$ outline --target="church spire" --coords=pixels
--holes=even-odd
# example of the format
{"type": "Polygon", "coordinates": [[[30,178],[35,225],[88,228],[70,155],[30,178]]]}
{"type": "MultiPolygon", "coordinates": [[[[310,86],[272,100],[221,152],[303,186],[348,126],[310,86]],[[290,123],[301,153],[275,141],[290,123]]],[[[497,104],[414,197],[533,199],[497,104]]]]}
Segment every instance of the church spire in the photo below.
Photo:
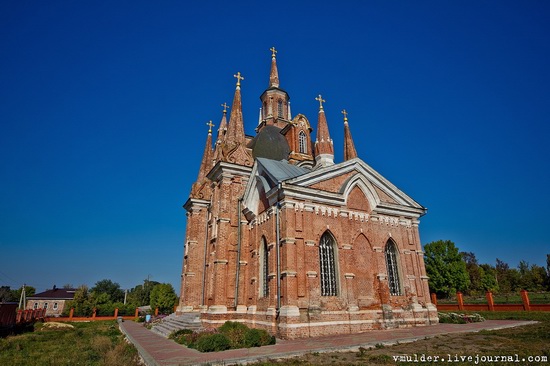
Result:
{"type": "Polygon", "coordinates": [[[214,125],[211,120],[207,124],[209,128],[202,159],[197,179],[195,183],[193,184],[191,192],[191,197],[200,198],[204,198],[208,196],[209,188],[206,177],[209,172],[212,168],[213,164],[213,156],[214,152],[212,149],[212,128],[214,125]]]}
{"type": "Polygon", "coordinates": [[[212,167],[212,157],[213,153],[212,148],[212,128],[214,125],[211,120],[205,125],[209,125],[209,129],[205,146],[203,154],[203,158],[201,164],[197,181],[201,181],[205,178],[207,173],[209,172],[212,167]]]}
{"type": "Polygon", "coordinates": [[[271,65],[270,78],[269,87],[279,87],[279,82],[278,71],[276,61],[276,55],[277,51],[276,51],[275,47],[269,48],[271,52],[272,50],[272,60],[271,65]]]}
{"type": "Polygon", "coordinates": [[[236,88],[232,105],[229,123],[225,140],[229,143],[240,144],[244,143],[245,139],[244,130],[244,125],[242,113],[242,108],[240,86],[241,80],[244,80],[244,77],[239,72],[233,76],[237,79],[236,88]]]}
{"type": "Polygon", "coordinates": [[[315,154],[316,166],[322,167],[332,165],[334,164],[334,155],[333,142],[329,134],[328,126],[325,115],[323,107],[323,103],[325,101],[320,94],[315,100],[319,101],[320,104],[318,116],[317,135],[315,143],[315,154]]]}
{"type": "Polygon", "coordinates": [[[357,157],[357,154],[351,134],[348,123],[347,113],[345,109],[341,112],[344,116],[344,161],[346,161],[357,157]]]}
{"type": "Polygon", "coordinates": [[[224,108],[223,110],[223,114],[218,130],[218,132],[216,144],[217,145],[221,144],[227,131],[227,117],[226,119],[228,105],[224,101],[224,103],[220,105],[224,108]]]}

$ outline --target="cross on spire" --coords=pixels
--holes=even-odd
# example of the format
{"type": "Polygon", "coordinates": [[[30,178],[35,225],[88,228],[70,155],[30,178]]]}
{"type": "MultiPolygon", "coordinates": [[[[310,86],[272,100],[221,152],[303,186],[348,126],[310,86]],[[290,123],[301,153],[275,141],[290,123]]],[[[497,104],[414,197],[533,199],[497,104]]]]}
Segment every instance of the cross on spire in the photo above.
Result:
{"type": "Polygon", "coordinates": [[[207,123],[205,124],[209,126],[209,130],[208,133],[211,134],[212,132],[212,127],[215,126],[212,122],[211,120],[207,123]]]}
{"type": "Polygon", "coordinates": [[[340,112],[344,115],[344,121],[346,124],[348,120],[347,115],[348,114],[346,110],[345,109],[340,112]]]}
{"type": "Polygon", "coordinates": [[[315,98],[315,100],[319,101],[320,105],[320,110],[324,109],[323,108],[323,103],[326,102],[323,98],[322,100],[322,97],[319,93],[318,97],[315,98]]]}
{"type": "Polygon", "coordinates": [[[272,57],[274,58],[276,57],[276,53],[279,52],[274,48],[276,47],[272,47],[271,49],[270,47],[270,51],[272,51],[272,57]]]}
{"type": "Polygon", "coordinates": [[[233,76],[236,78],[237,78],[237,82],[236,86],[239,87],[240,87],[240,81],[245,79],[243,78],[245,77],[241,76],[241,73],[239,72],[237,72],[237,74],[233,76]]]}
{"type": "Polygon", "coordinates": [[[227,113],[227,108],[229,107],[225,101],[224,103],[220,105],[224,108],[223,111],[224,114],[227,113]]]}

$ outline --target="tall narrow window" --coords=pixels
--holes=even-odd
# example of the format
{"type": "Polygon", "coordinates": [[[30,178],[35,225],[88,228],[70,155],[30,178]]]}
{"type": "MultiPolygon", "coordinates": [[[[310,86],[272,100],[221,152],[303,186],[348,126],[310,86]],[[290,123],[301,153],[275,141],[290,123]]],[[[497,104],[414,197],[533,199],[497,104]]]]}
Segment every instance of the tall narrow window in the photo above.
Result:
{"type": "Polygon", "coordinates": [[[260,292],[262,297],[267,297],[269,294],[269,254],[267,242],[264,236],[263,238],[262,236],[260,254],[260,263],[261,269],[260,267],[261,288],[260,292]]]}
{"type": "Polygon", "coordinates": [[[283,102],[280,98],[278,101],[278,117],[281,118],[283,117],[283,102]]]}
{"type": "Polygon", "coordinates": [[[300,131],[299,134],[299,152],[305,154],[307,154],[307,140],[304,131],[300,131]]]}
{"type": "Polygon", "coordinates": [[[390,295],[397,296],[402,295],[399,276],[399,272],[397,258],[397,248],[394,242],[388,239],[385,249],[385,255],[386,263],[388,278],[388,283],[390,291],[390,295]]]}
{"type": "Polygon", "coordinates": [[[337,281],[335,253],[335,241],[333,237],[329,232],[325,232],[321,238],[319,246],[320,266],[321,294],[323,296],[337,296],[337,281]]]}

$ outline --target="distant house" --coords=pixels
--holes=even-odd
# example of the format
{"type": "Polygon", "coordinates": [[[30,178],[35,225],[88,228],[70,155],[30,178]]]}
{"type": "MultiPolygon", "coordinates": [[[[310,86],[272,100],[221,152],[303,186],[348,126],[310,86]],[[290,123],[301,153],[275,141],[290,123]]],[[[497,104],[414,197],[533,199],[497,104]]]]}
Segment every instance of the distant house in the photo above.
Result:
{"type": "Polygon", "coordinates": [[[42,308],[46,309],[46,316],[61,316],[65,307],[67,301],[70,301],[74,299],[76,289],[70,288],[58,288],[54,285],[53,289],[47,290],[41,293],[39,293],[27,298],[27,302],[26,309],[37,309],[42,308]]]}

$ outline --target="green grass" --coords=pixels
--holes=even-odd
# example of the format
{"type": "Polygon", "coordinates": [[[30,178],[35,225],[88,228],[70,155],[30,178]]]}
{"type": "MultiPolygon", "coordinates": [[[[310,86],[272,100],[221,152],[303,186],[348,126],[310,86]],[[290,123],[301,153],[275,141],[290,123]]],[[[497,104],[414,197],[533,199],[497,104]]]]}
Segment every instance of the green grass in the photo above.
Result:
{"type": "Polygon", "coordinates": [[[0,365],[20,366],[65,365],[98,365],[110,366],[127,365],[131,366],[138,365],[138,354],[134,347],[126,342],[115,320],[80,323],[68,323],[75,327],[71,329],[46,329],[42,323],[37,323],[33,332],[23,334],[0,339],[0,365]]]}

